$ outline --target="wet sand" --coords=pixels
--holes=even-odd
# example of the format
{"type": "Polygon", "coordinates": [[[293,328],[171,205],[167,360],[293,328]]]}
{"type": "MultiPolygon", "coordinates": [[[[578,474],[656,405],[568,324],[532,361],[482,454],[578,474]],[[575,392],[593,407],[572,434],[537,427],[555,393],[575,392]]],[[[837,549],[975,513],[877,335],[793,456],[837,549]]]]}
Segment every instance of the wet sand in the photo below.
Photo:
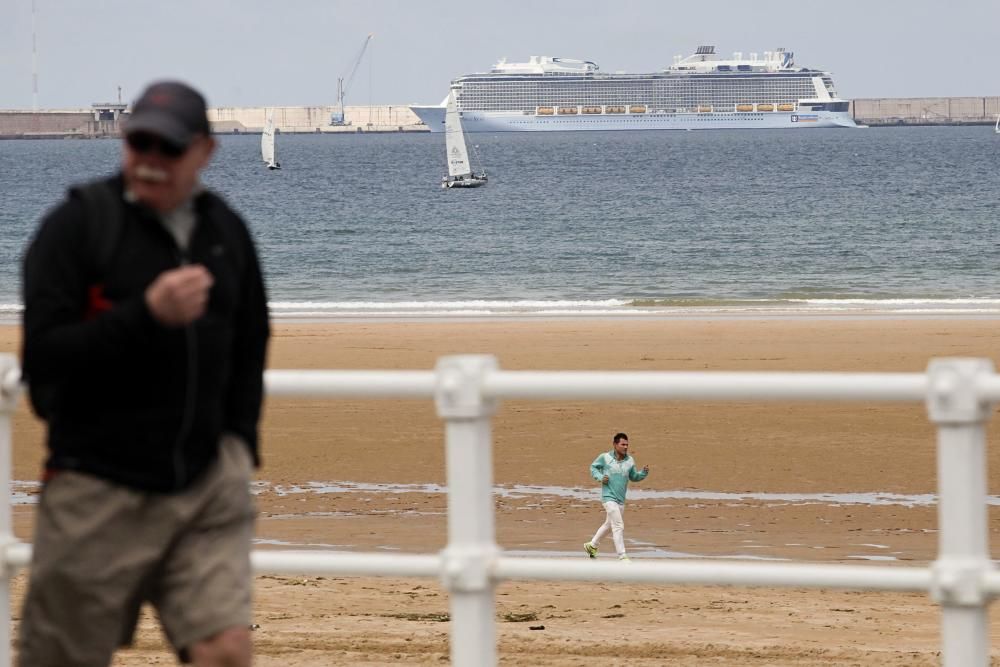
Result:
{"type": "MultiPolygon", "coordinates": [[[[656,493],[630,500],[625,519],[630,552],[638,559],[699,556],[904,565],[925,564],[936,553],[936,506],[919,500],[936,491],[934,433],[922,405],[833,403],[511,401],[500,406],[494,425],[498,544],[517,553],[578,555],[603,518],[587,468],[617,430],[629,432],[637,463],[651,466],[650,477],[632,488],[656,493]],[[870,494],[898,494],[892,502],[864,503],[870,494]],[[515,494],[517,486],[542,488],[515,494]]],[[[270,368],[429,369],[444,354],[493,353],[505,369],[922,371],[933,356],[994,357],[1000,347],[1000,327],[991,320],[803,319],[593,320],[276,324],[270,368]]],[[[502,585],[497,596],[501,665],[665,664],[788,665],[938,665],[939,613],[925,595],[730,588],[510,582],[502,585]]],[[[261,548],[282,546],[409,552],[435,552],[446,544],[445,496],[432,486],[445,484],[443,430],[430,401],[320,401],[269,399],[263,425],[264,465],[258,475],[261,548]],[[330,492],[347,482],[351,492],[330,492]]],[[[257,665],[443,664],[447,649],[447,596],[435,580],[257,577],[257,665]]],[[[22,405],[15,420],[15,480],[36,480],[42,456],[41,430],[22,405]]],[[[146,619],[137,647],[120,655],[115,665],[171,664],[151,619],[146,619]]],[[[997,436],[990,434],[990,493],[1000,493],[997,436]]],[[[17,536],[30,540],[31,505],[15,509],[17,536]]],[[[17,350],[17,328],[0,326],[0,351],[17,350]]],[[[1000,528],[997,510],[990,508],[991,533],[1000,528]]],[[[601,556],[613,551],[607,537],[601,556]]]]}

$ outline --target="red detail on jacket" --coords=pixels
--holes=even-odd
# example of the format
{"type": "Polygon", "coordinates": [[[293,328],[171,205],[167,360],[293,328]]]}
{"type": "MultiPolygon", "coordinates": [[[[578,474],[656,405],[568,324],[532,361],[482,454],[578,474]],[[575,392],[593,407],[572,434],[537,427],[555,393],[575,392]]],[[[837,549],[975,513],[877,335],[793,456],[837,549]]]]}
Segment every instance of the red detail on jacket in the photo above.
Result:
{"type": "Polygon", "coordinates": [[[90,320],[94,319],[102,313],[112,309],[112,303],[103,295],[103,284],[97,284],[89,287],[87,297],[87,307],[84,316],[86,320],[90,320]]]}

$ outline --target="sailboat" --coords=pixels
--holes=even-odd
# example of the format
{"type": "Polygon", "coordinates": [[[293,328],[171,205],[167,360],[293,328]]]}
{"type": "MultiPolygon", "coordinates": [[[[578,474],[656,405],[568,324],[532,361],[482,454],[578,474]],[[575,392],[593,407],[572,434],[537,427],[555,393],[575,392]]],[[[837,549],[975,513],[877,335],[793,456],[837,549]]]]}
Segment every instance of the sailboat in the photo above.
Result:
{"type": "Polygon", "coordinates": [[[1000,115],[998,115],[995,127],[995,133],[1000,134],[1000,115]]]}
{"type": "Polygon", "coordinates": [[[267,116],[261,139],[261,149],[262,159],[270,170],[280,169],[280,163],[276,162],[275,151],[275,131],[273,115],[273,110],[269,110],[267,116]]]}
{"type": "Polygon", "coordinates": [[[471,168],[461,120],[458,113],[454,90],[448,98],[445,120],[446,155],[448,166],[448,175],[442,178],[442,188],[471,187],[478,187],[486,184],[488,179],[484,170],[477,174],[471,168]]]}

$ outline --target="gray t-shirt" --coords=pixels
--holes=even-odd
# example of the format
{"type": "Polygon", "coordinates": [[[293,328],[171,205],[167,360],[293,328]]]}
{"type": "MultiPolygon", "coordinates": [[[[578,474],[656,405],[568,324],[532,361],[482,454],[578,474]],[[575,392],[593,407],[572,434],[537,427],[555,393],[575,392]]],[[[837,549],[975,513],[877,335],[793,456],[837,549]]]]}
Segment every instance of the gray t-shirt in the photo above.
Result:
{"type": "MultiPolygon", "coordinates": [[[[191,196],[175,209],[165,213],[158,213],[158,217],[162,225],[173,237],[179,248],[183,251],[187,251],[196,222],[196,215],[194,209],[194,198],[203,190],[199,184],[195,189],[191,196]]],[[[135,195],[127,189],[124,194],[125,202],[134,203],[138,201],[135,195]]]]}

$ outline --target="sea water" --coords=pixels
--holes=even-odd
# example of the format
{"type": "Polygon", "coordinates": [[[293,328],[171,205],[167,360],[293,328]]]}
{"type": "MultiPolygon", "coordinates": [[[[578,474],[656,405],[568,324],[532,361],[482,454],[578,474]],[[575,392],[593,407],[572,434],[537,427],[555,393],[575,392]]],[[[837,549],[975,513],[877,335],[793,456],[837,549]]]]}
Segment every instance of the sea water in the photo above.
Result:
{"type": "MultiPolygon", "coordinates": [[[[443,134],[278,135],[276,150],[283,169],[270,172],[261,161],[259,135],[219,135],[219,149],[203,179],[244,215],[258,243],[273,313],[284,317],[669,315],[782,312],[947,314],[990,317],[1000,315],[1000,248],[996,240],[1000,207],[1000,142],[989,127],[911,127],[852,130],[649,131],[468,134],[473,162],[490,173],[489,185],[469,191],[439,188],[445,168],[443,134]]],[[[40,217],[60,200],[69,184],[115,171],[121,158],[118,140],[0,141],[0,310],[15,318],[20,306],[19,262],[40,217]]]]}

